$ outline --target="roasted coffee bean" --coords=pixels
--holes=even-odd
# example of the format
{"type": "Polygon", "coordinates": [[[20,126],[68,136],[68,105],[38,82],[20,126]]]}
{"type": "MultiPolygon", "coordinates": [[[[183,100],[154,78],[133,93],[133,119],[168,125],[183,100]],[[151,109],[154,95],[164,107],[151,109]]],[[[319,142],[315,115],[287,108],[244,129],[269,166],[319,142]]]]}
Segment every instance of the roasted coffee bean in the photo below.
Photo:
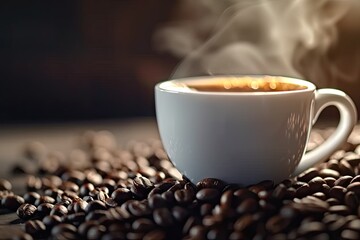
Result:
{"type": "Polygon", "coordinates": [[[193,201],[194,197],[194,195],[193,191],[189,190],[182,189],[180,190],[176,190],[174,194],[175,200],[180,204],[187,204],[193,201]]]}
{"type": "Polygon", "coordinates": [[[95,189],[94,185],[91,183],[86,183],[81,186],[79,191],[80,195],[81,196],[85,196],[89,195],[89,193],[95,189]]]}
{"type": "Polygon", "coordinates": [[[174,192],[173,193],[178,190],[182,189],[183,185],[181,183],[177,183],[175,184],[166,191],[174,192]]]}
{"type": "Polygon", "coordinates": [[[139,240],[144,238],[145,233],[144,233],[128,232],[126,235],[126,239],[131,240],[139,240]]]}
{"type": "Polygon", "coordinates": [[[299,203],[293,203],[292,206],[294,208],[298,211],[304,213],[304,214],[315,213],[324,213],[329,210],[329,205],[327,202],[319,200],[318,198],[318,201],[313,201],[313,199],[309,201],[303,201],[299,203]]]}
{"type": "Polygon", "coordinates": [[[131,190],[137,197],[141,198],[145,198],[152,188],[154,187],[150,180],[144,177],[136,177],[133,182],[133,185],[131,186],[131,190]]]}
{"type": "Polygon", "coordinates": [[[109,214],[111,217],[112,218],[118,220],[123,220],[130,219],[132,217],[130,213],[124,208],[120,207],[117,207],[109,209],[109,214]]]}
{"type": "Polygon", "coordinates": [[[355,219],[347,223],[346,228],[349,229],[357,231],[359,231],[360,227],[360,219],[355,219]]]}
{"type": "Polygon", "coordinates": [[[27,220],[33,217],[37,209],[36,206],[32,205],[33,204],[24,203],[18,208],[16,212],[19,218],[24,219],[22,220],[27,220]]]}
{"type": "Polygon", "coordinates": [[[84,201],[89,202],[96,200],[92,197],[90,196],[84,196],[83,199],[84,201]]]}
{"type": "Polygon", "coordinates": [[[210,215],[214,207],[212,204],[208,203],[205,203],[201,205],[200,210],[200,214],[201,216],[210,215]]]}
{"type": "Polygon", "coordinates": [[[360,239],[360,235],[358,231],[350,230],[346,229],[341,232],[341,239],[348,240],[356,240],[360,239]]]}
{"type": "MultiPolygon", "coordinates": [[[[88,202],[85,201],[80,199],[77,199],[73,201],[68,207],[68,211],[70,212],[74,212],[76,213],[81,212],[85,212],[88,205],[88,202]]],[[[95,200],[91,201],[89,202],[95,202],[93,201],[95,200]]],[[[94,205],[93,207],[95,208],[94,205]]]]}
{"type": "Polygon", "coordinates": [[[288,199],[293,199],[295,197],[296,193],[296,189],[292,187],[291,187],[287,189],[286,190],[285,198],[288,199]]]}
{"type": "Polygon", "coordinates": [[[225,183],[222,181],[218,179],[210,178],[205,178],[196,184],[197,189],[210,188],[219,189],[217,190],[222,191],[225,186],[225,183]]]}
{"type": "Polygon", "coordinates": [[[353,215],[346,216],[342,216],[337,214],[331,214],[336,216],[336,220],[327,224],[327,228],[331,231],[333,232],[335,231],[339,231],[339,230],[344,228],[350,221],[357,219],[357,217],[353,215]]]}
{"type": "Polygon", "coordinates": [[[16,211],[20,206],[21,205],[25,202],[23,198],[17,195],[8,195],[3,198],[2,198],[1,202],[1,206],[8,209],[12,211],[16,211]]]}
{"type": "Polygon", "coordinates": [[[34,204],[36,206],[38,206],[43,203],[49,203],[53,204],[55,203],[55,199],[49,196],[42,196],[36,200],[34,204]]]}
{"type": "Polygon", "coordinates": [[[88,213],[95,210],[106,210],[107,208],[104,202],[98,200],[94,200],[94,201],[88,203],[85,208],[85,212],[88,213]]]}
{"type": "Polygon", "coordinates": [[[301,187],[297,188],[295,196],[298,198],[302,198],[312,193],[309,185],[307,184],[303,184],[301,187]]]}
{"type": "Polygon", "coordinates": [[[330,189],[328,196],[334,198],[339,199],[337,200],[341,201],[343,200],[345,195],[347,191],[346,188],[339,186],[334,186],[334,187],[330,189]]]}
{"type": "Polygon", "coordinates": [[[83,222],[84,222],[85,218],[85,213],[83,212],[76,212],[78,213],[67,214],[69,215],[64,215],[62,219],[63,219],[63,222],[70,223],[74,225],[78,225],[83,222]]]}
{"type": "Polygon", "coordinates": [[[41,179],[34,176],[29,176],[27,180],[27,190],[30,191],[37,191],[41,189],[42,187],[42,183],[41,179]]]}
{"type": "Polygon", "coordinates": [[[63,182],[59,188],[64,191],[66,190],[69,191],[75,192],[75,193],[79,191],[79,186],[73,182],[68,181],[64,181],[66,182],[63,182]]]}
{"type": "Polygon", "coordinates": [[[325,177],[324,179],[327,185],[331,187],[333,187],[335,184],[336,179],[332,177],[325,177]]]}
{"type": "Polygon", "coordinates": [[[326,166],[327,164],[327,168],[340,172],[339,161],[336,159],[331,159],[327,162],[326,166]]]}
{"type": "Polygon", "coordinates": [[[101,240],[126,240],[126,234],[125,234],[122,232],[109,232],[111,233],[106,233],[102,236],[101,240]]]}
{"type": "Polygon", "coordinates": [[[53,188],[49,188],[51,189],[47,189],[44,191],[44,195],[47,196],[48,196],[54,199],[58,199],[64,192],[62,190],[53,188]]]}
{"type": "Polygon", "coordinates": [[[149,219],[145,218],[140,218],[136,220],[132,223],[132,229],[136,231],[143,232],[147,232],[155,228],[155,226],[154,222],[149,219]]]}
{"type": "Polygon", "coordinates": [[[11,191],[12,187],[12,185],[8,180],[4,179],[0,179],[0,191],[11,191]]]}
{"type": "Polygon", "coordinates": [[[321,191],[326,195],[328,195],[331,188],[326,184],[323,184],[322,186],[322,190],[321,191]]]}
{"type": "Polygon", "coordinates": [[[278,233],[284,230],[289,226],[290,222],[288,219],[280,215],[276,215],[272,217],[267,221],[265,226],[267,231],[272,232],[270,233],[274,234],[278,233]]]}
{"type": "Polygon", "coordinates": [[[219,190],[215,188],[203,188],[196,193],[196,198],[201,201],[208,202],[216,201],[219,198],[220,194],[219,190]]]}
{"type": "Polygon", "coordinates": [[[322,200],[326,200],[327,197],[326,196],[323,192],[317,192],[312,195],[313,196],[322,200]]]}
{"type": "Polygon", "coordinates": [[[334,183],[334,185],[338,186],[347,187],[350,183],[353,178],[352,176],[346,175],[347,176],[343,176],[337,179],[334,183]]]}
{"type": "Polygon", "coordinates": [[[248,190],[249,190],[254,193],[257,194],[260,192],[265,190],[265,187],[264,187],[260,185],[253,185],[249,187],[248,186],[248,190]]]}
{"type": "Polygon", "coordinates": [[[235,190],[234,193],[235,198],[237,198],[239,200],[246,200],[244,199],[251,198],[258,199],[258,198],[257,194],[254,193],[245,188],[240,188],[242,189],[235,190]]]}
{"type": "Polygon", "coordinates": [[[163,240],[167,239],[166,237],[166,233],[164,231],[160,230],[154,230],[150,232],[149,232],[144,236],[143,240],[163,240]]]}
{"type": "Polygon", "coordinates": [[[247,213],[251,213],[255,212],[258,208],[258,203],[255,199],[249,198],[244,200],[237,206],[236,211],[236,212],[240,214],[247,213]]]}
{"type": "Polygon", "coordinates": [[[113,199],[108,197],[108,198],[105,199],[105,203],[107,207],[111,208],[112,207],[116,207],[118,205],[116,201],[113,199]]]}
{"type": "Polygon", "coordinates": [[[330,212],[333,213],[342,215],[346,215],[349,214],[350,211],[348,207],[344,205],[333,205],[335,206],[331,206],[329,209],[330,212]]]}
{"type": "Polygon", "coordinates": [[[304,237],[309,237],[313,236],[317,234],[323,233],[326,229],[326,227],[323,223],[319,222],[312,221],[310,222],[301,224],[297,231],[298,235],[304,237]]]}
{"type": "Polygon", "coordinates": [[[94,226],[90,227],[87,233],[87,239],[92,240],[94,240],[101,239],[101,238],[104,234],[106,231],[106,227],[102,225],[98,225],[100,226],[94,226]]]}
{"type": "Polygon", "coordinates": [[[229,236],[229,240],[240,240],[245,238],[245,234],[244,233],[233,231],[235,232],[232,232],[229,236]]]}
{"type": "Polygon", "coordinates": [[[170,181],[168,182],[162,182],[158,184],[155,185],[155,188],[158,188],[160,191],[161,192],[167,191],[169,189],[175,184],[176,184],[176,181],[170,181]]]}
{"type": "Polygon", "coordinates": [[[344,199],[345,204],[352,210],[354,210],[358,207],[359,203],[359,200],[357,196],[354,192],[347,192],[344,199]]]}
{"type": "Polygon", "coordinates": [[[205,227],[200,225],[196,225],[194,226],[190,229],[189,234],[190,236],[196,239],[205,239],[206,235],[207,232],[205,227]]]}
{"type": "Polygon", "coordinates": [[[140,217],[141,216],[145,216],[151,214],[151,210],[149,206],[146,203],[138,201],[134,201],[129,204],[129,212],[136,216],[140,217]]]}
{"type": "Polygon", "coordinates": [[[323,170],[322,168],[319,172],[319,176],[323,178],[330,177],[334,177],[332,178],[338,179],[340,177],[340,173],[338,171],[330,169],[324,168],[323,170]]]}
{"type": "Polygon", "coordinates": [[[182,207],[179,206],[175,206],[172,210],[172,215],[176,221],[181,222],[185,221],[190,214],[190,212],[186,209],[182,207]]]}
{"type": "Polygon", "coordinates": [[[285,185],[281,183],[277,186],[276,187],[272,193],[273,198],[278,199],[283,199],[285,197],[287,189],[285,185]]]}
{"type": "Polygon", "coordinates": [[[319,175],[319,173],[317,169],[315,168],[311,168],[307,170],[298,176],[297,178],[299,181],[308,182],[315,177],[319,175]]]}
{"type": "Polygon", "coordinates": [[[42,221],[45,225],[47,229],[50,229],[56,225],[60,224],[62,221],[61,217],[56,215],[47,215],[49,216],[45,216],[42,221]]]}
{"type": "Polygon", "coordinates": [[[282,217],[289,219],[295,218],[298,214],[299,211],[298,211],[294,208],[290,206],[285,206],[283,207],[282,207],[279,213],[282,217]]]}
{"type": "Polygon", "coordinates": [[[44,235],[46,230],[46,226],[41,221],[37,220],[30,220],[25,223],[25,229],[26,233],[27,233],[33,236],[34,237],[40,237],[44,235]]]}
{"type": "Polygon", "coordinates": [[[101,219],[103,217],[108,217],[108,212],[104,210],[94,210],[96,211],[89,212],[86,216],[86,221],[95,220],[101,219]]]}
{"type": "Polygon", "coordinates": [[[226,240],[228,235],[227,230],[223,229],[225,228],[216,227],[211,229],[210,229],[207,234],[206,239],[213,240],[226,240]]]}
{"type": "Polygon", "coordinates": [[[172,225],[174,222],[170,210],[166,208],[158,208],[153,211],[153,218],[156,224],[160,225],[161,226],[166,227],[172,225]]]}
{"type": "Polygon", "coordinates": [[[338,199],[334,198],[329,198],[327,200],[326,198],[326,202],[331,206],[338,205],[340,204],[340,201],[338,199]]]}
{"type": "Polygon", "coordinates": [[[234,228],[237,232],[241,232],[245,230],[251,226],[254,222],[254,219],[252,215],[250,214],[246,214],[237,219],[237,220],[234,224],[234,228]]]}
{"type": "MultiPolygon", "coordinates": [[[[73,233],[73,234],[77,233],[77,228],[74,226],[70,224],[65,223],[61,223],[53,227],[51,231],[51,235],[54,236],[65,236],[62,234],[67,233],[73,233]]],[[[68,235],[71,236],[73,235],[68,235]]],[[[66,239],[68,238],[63,238],[66,239]]],[[[72,239],[71,237],[70,239],[72,239]]]]}
{"type": "Polygon", "coordinates": [[[37,212],[38,216],[43,217],[50,214],[51,210],[53,209],[54,205],[50,203],[41,203],[37,208],[37,212]]]}
{"type": "Polygon", "coordinates": [[[148,197],[149,198],[156,194],[161,194],[163,191],[159,188],[155,187],[149,192],[148,197]]]}
{"type": "Polygon", "coordinates": [[[357,195],[360,195],[360,182],[352,182],[354,183],[350,183],[347,187],[348,191],[352,191],[353,192],[357,195]]]}
{"type": "Polygon", "coordinates": [[[233,190],[226,190],[226,191],[222,193],[220,200],[220,204],[225,207],[227,208],[231,208],[233,206],[234,200],[233,190]]]}
{"type": "Polygon", "coordinates": [[[36,200],[40,198],[40,194],[39,194],[35,192],[28,192],[24,194],[23,197],[25,202],[31,204],[33,204],[34,205],[36,200]]]}
{"type": "Polygon", "coordinates": [[[88,194],[92,197],[93,197],[93,199],[102,201],[104,202],[106,198],[110,197],[108,195],[108,194],[101,190],[102,189],[97,188],[95,189],[88,194]]]}
{"type": "Polygon", "coordinates": [[[340,171],[339,171],[342,175],[346,175],[355,176],[354,171],[350,164],[345,160],[341,160],[339,163],[339,164],[340,171]]]}
{"type": "Polygon", "coordinates": [[[88,231],[91,227],[99,225],[97,221],[87,221],[82,223],[81,224],[78,228],[78,232],[82,237],[86,237],[88,231]]]}
{"type": "Polygon", "coordinates": [[[60,204],[55,204],[53,208],[51,209],[50,214],[51,215],[56,215],[61,217],[62,216],[66,215],[68,213],[68,209],[64,206],[60,204]]]}
{"type": "Polygon", "coordinates": [[[102,176],[96,172],[94,171],[87,171],[89,172],[85,173],[86,177],[85,181],[91,183],[96,186],[101,184],[103,180],[102,176]]]}
{"type": "Polygon", "coordinates": [[[351,181],[350,184],[356,182],[360,182],[360,175],[355,176],[351,181]]]}
{"type": "Polygon", "coordinates": [[[165,199],[159,194],[155,194],[151,196],[148,199],[150,208],[154,209],[157,208],[166,207],[167,205],[167,203],[165,199]]]}
{"type": "Polygon", "coordinates": [[[162,198],[165,199],[166,203],[167,201],[167,205],[171,205],[175,203],[175,201],[176,201],[173,193],[171,192],[165,192],[161,194],[162,198]]]}
{"type": "Polygon", "coordinates": [[[110,194],[115,190],[116,186],[116,182],[112,179],[107,178],[105,179],[104,179],[100,185],[100,187],[105,187],[109,190],[108,194],[110,194]]]}
{"type": "Polygon", "coordinates": [[[121,204],[133,198],[133,194],[129,189],[125,188],[119,188],[115,190],[114,191],[111,196],[114,200],[116,202],[120,205],[121,204]]]}
{"type": "Polygon", "coordinates": [[[80,185],[83,184],[84,181],[86,176],[85,175],[83,172],[75,170],[70,170],[72,171],[68,171],[63,174],[62,175],[61,177],[64,182],[68,182],[67,181],[75,183],[76,185],[80,185]]]}

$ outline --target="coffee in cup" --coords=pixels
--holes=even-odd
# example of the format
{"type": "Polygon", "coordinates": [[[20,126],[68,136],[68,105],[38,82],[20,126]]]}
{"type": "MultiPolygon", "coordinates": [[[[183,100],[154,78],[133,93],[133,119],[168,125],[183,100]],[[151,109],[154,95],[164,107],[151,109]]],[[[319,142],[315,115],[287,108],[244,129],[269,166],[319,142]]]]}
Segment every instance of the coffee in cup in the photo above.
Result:
{"type": "Polygon", "coordinates": [[[247,185],[270,179],[278,182],[290,176],[296,175],[317,163],[326,159],[345,141],[351,132],[357,120],[356,109],[353,102],[344,92],[334,89],[324,89],[316,90],[315,85],[307,81],[298,79],[278,76],[216,76],[212,77],[197,77],[172,80],[157,84],[155,88],[156,114],[160,135],[165,149],[170,159],[174,164],[186,177],[195,182],[208,177],[221,179],[229,183],[236,183],[247,185]],[[305,154],[306,147],[311,129],[321,111],[329,105],[333,105],[339,109],[340,115],[340,121],[336,130],[324,143],[314,150],[305,154]]]}

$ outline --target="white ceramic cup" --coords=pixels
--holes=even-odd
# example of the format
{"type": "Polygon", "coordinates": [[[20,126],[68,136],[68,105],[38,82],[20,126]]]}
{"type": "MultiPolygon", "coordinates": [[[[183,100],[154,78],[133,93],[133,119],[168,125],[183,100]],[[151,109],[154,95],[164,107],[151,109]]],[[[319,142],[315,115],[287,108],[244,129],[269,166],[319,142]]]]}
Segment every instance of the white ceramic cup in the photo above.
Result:
{"type": "Polygon", "coordinates": [[[223,76],[215,77],[200,77],[171,80],[157,84],[155,88],[155,95],[157,122],[161,138],[165,149],[170,159],[181,173],[192,181],[196,182],[208,177],[221,179],[229,183],[237,183],[245,185],[253,184],[263,180],[272,180],[278,182],[284,179],[298,174],[317,163],[326,159],[347,139],[357,121],[357,115],[354,103],[344,92],[334,89],[323,89],[317,90],[314,84],[303,80],[284,77],[274,77],[277,81],[299,85],[306,89],[285,91],[265,92],[215,92],[197,91],[189,88],[187,84],[208,84],[212,82],[239,80],[256,81],[273,78],[269,76],[249,76],[245,77],[223,76]],[[305,154],[306,147],[311,129],[321,111],[330,104],[337,107],[340,113],[340,122],[333,134],[322,144],[314,150],[305,154]]]}

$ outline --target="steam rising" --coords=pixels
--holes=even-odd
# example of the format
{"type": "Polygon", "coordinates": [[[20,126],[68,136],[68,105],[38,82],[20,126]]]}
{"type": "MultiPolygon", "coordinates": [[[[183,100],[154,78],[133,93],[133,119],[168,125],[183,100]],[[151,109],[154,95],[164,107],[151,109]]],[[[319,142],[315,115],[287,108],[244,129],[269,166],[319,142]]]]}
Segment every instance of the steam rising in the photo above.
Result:
{"type": "Polygon", "coordinates": [[[174,73],[172,78],[177,78],[202,75],[237,74],[264,74],[288,76],[306,78],[318,83],[322,83],[329,78],[329,71],[332,75],[332,79],[350,77],[340,71],[329,57],[329,52],[337,41],[337,23],[344,17],[349,7],[349,1],[343,0],[231,0],[224,1],[213,0],[182,0],[180,7],[180,13],[186,14],[192,20],[179,22],[175,25],[170,24],[157,32],[155,38],[159,50],[168,51],[179,57],[185,57],[174,73]]]}

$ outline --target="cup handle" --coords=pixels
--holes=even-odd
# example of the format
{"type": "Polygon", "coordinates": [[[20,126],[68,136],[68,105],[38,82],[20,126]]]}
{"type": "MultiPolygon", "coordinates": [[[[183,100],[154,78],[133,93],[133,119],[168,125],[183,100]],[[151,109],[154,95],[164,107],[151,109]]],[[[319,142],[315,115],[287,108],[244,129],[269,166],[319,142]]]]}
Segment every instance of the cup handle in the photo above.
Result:
{"type": "Polygon", "coordinates": [[[346,141],[357,121],[357,113],[355,105],[351,98],[343,92],[339,90],[333,89],[320,89],[315,92],[315,104],[313,113],[315,114],[311,123],[314,124],[319,116],[323,109],[331,105],[333,105],[338,108],[340,115],[340,120],[338,125],[336,129],[328,139],[326,140],[319,146],[313,150],[305,154],[304,156],[292,175],[296,176],[307,169],[320,162],[325,160],[338,148],[346,141]]]}

